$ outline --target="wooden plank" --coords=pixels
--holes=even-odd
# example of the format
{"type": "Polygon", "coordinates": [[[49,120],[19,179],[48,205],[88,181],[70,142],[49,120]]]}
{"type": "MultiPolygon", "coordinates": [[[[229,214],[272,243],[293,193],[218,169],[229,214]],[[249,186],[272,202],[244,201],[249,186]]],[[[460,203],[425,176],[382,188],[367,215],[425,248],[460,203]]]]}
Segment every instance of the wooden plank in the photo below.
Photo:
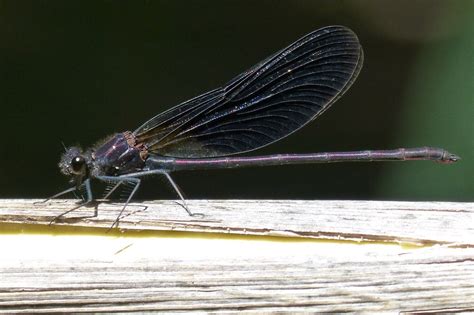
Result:
{"type": "MultiPolygon", "coordinates": [[[[190,217],[172,201],[134,203],[131,207],[132,214],[123,218],[119,229],[107,231],[120,209],[119,205],[99,204],[99,217],[86,219],[70,219],[49,227],[49,219],[72,206],[71,201],[34,206],[32,200],[0,200],[0,305],[1,313],[152,311],[171,313],[194,312],[198,313],[349,312],[372,312],[381,313],[420,312],[431,313],[439,311],[466,312],[474,311],[474,278],[473,203],[426,202],[324,201],[264,201],[236,200],[221,201],[191,200],[188,205],[195,212],[202,212],[205,217],[190,217]],[[152,231],[141,235],[137,230],[152,231]],[[403,246],[407,243],[424,246],[403,246]]],[[[89,208],[70,214],[75,217],[89,214],[94,210],[89,208]]]]}
{"type": "MultiPolygon", "coordinates": [[[[203,213],[203,217],[191,217],[178,205],[172,201],[150,201],[132,204],[128,209],[129,213],[120,220],[120,228],[124,230],[163,230],[244,234],[363,241],[392,242],[400,242],[418,244],[438,244],[457,243],[470,246],[474,245],[474,203],[438,202],[359,201],[344,201],[248,200],[188,200],[188,207],[196,213],[203,213]]],[[[53,217],[69,209],[74,205],[72,201],[56,201],[46,205],[33,205],[34,200],[0,200],[0,223],[23,223],[47,225],[53,217]]],[[[96,218],[76,219],[82,216],[90,216],[93,212],[92,208],[80,209],[68,215],[74,217],[54,224],[59,225],[109,228],[121,209],[120,204],[110,204],[102,203],[98,206],[99,214],[96,218]]]]}
{"type": "Polygon", "coordinates": [[[250,313],[273,312],[390,312],[450,309],[461,310],[474,310],[474,248],[451,248],[443,245],[419,249],[409,249],[394,245],[377,245],[312,241],[308,242],[289,241],[275,242],[255,239],[251,240],[177,238],[84,237],[78,242],[78,236],[24,236],[20,242],[1,242],[0,251],[8,256],[0,261],[0,311],[11,313],[50,312],[152,311],[171,312],[230,312],[245,311],[250,313]]]}

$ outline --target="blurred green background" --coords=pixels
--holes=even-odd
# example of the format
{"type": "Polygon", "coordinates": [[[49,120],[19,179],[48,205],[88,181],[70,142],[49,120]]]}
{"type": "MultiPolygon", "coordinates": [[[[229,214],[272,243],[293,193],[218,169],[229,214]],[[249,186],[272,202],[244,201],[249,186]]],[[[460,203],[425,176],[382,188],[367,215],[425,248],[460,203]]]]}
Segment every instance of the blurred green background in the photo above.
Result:
{"type": "MultiPolygon", "coordinates": [[[[176,173],[175,179],[189,198],[364,199],[391,200],[431,200],[474,201],[474,108],[474,1],[468,1],[192,1],[0,1],[0,106],[1,110],[0,197],[43,198],[67,187],[67,180],[58,172],[57,163],[63,150],[61,143],[88,146],[115,132],[134,129],[155,114],[224,83],[269,55],[309,32],[324,26],[338,24],[347,26],[357,33],[365,51],[365,63],[359,78],[345,96],[316,121],[290,137],[254,153],[261,154],[396,148],[428,145],[446,148],[464,159],[453,165],[443,165],[431,162],[381,163],[357,163],[274,167],[251,169],[176,173]]],[[[148,179],[139,193],[138,199],[176,198],[171,188],[162,179],[148,179]]]]}

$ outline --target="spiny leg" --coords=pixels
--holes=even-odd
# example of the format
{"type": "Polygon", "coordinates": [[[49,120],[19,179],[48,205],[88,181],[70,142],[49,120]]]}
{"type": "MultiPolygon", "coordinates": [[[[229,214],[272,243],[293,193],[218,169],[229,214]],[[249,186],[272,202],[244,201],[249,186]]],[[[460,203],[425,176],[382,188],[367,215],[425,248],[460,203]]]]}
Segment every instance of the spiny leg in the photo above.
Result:
{"type": "Polygon", "coordinates": [[[198,215],[202,216],[202,214],[195,214],[190,211],[187,205],[186,201],[182,192],[178,185],[176,184],[169,174],[170,173],[164,172],[161,174],[165,175],[165,176],[171,184],[174,189],[180,198],[183,203],[184,204],[180,204],[186,211],[189,214],[187,215],[193,216],[198,215]]]}
{"type": "Polygon", "coordinates": [[[70,188],[69,188],[50,197],[42,201],[38,201],[34,202],[35,205],[39,204],[43,204],[49,201],[58,197],[66,194],[71,192],[75,192],[78,188],[75,186],[70,188]]]}
{"type": "Polygon", "coordinates": [[[98,179],[107,182],[117,182],[113,189],[114,190],[121,184],[125,182],[128,183],[135,183],[134,187],[132,191],[129,195],[125,203],[116,219],[111,226],[112,229],[114,226],[118,226],[119,221],[125,209],[128,205],[136,192],[137,192],[140,185],[141,181],[139,178],[131,177],[126,176],[126,177],[103,176],[100,176],[96,178],[98,179]]]}
{"type": "MultiPolygon", "coordinates": [[[[80,204],[86,202],[87,198],[87,195],[85,198],[83,192],[82,187],[85,187],[85,185],[81,184],[76,191],[73,191],[73,194],[76,199],[80,199],[77,202],[77,204],[80,204]]],[[[87,187],[86,189],[86,195],[87,193],[87,187]]]]}
{"type": "Polygon", "coordinates": [[[138,172],[120,176],[118,177],[124,179],[132,177],[132,178],[136,178],[145,176],[154,175],[160,174],[165,176],[171,184],[173,188],[176,192],[180,198],[182,200],[183,204],[178,204],[183,207],[190,216],[204,216],[204,214],[200,213],[192,213],[187,206],[184,196],[179,187],[174,181],[171,177],[168,172],[161,170],[148,170],[146,171],[138,172]]]}
{"type": "MultiPolygon", "coordinates": [[[[53,223],[63,216],[67,214],[84,206],[91,204],[93,202],[92,189],[91,191],[90,179],[86,179],[81,185],[85,185],[87,197],[86,201],[72,208],[67,211],[62,213],[51,220],[49,224],[51,225],[53,223]]],[[[50,198],[51,199],[55,198],[68,192],[77,190],[78,187],[73,187],[50,198]]],[[[97,208],[96,208],[92,217],[96,217],[98,213],[97,212],[97,208]]]]}
{"type": "Polygon", "coordinates": [[[126,207],[129,203],[133,197],[136,192],[137,192],[140,185],[141,181],[140,179],[134,179],[135,185],[127,200],[126,201],[125,205],[124,205],[119,214],[114,222],[111,227],[112,229],[114,226],[114,225],[118,226],[119,221],[126,207]]]}
{"type": "MultiPolygon", "coordinates": [[[[69,213],[80,208],[88,205],[92,203],[94,200],[90,199],[92,200],[88,200],[70,209],[53,218],[49,223],[49,225],[53,224],[55,222],[60,218],[69,213]]],[[[88,216],[80,217],[81,218],[90,218],[97,217],[98,213],[98,212],[97,208],[94,209],[94,213],[92,216],[88,216]]]]}
{"type": "Polygon", "coordinates": [[[103,197],[103,199],[108,199],[113,192],[124,182],[122,181],[120,181],[117,183],[108,191],[106,193],[103,197]]]}
{"type": "Polygon", "coordinates": [[[90,184],[88,183],[85,183],[89,181],[90,180],[88,179],[85,181],[77,186],[78,185],[69,188],[50,197],[44,200],[35,202],[34,201],[34,205],[41,204],[43,204],[51,200],[68,193],[73,193],[73,194],[76,199],[80,199],[84,202],[85,202],[84,198],[82,196],[78,196],[77,192],[80,192],[80,188],[84,185],[86,185],[86,191],[88,195],[88,197],[91,196],[91,193],[90,184]],[[87,185],[89,186],[87,189],[87,185]]]}

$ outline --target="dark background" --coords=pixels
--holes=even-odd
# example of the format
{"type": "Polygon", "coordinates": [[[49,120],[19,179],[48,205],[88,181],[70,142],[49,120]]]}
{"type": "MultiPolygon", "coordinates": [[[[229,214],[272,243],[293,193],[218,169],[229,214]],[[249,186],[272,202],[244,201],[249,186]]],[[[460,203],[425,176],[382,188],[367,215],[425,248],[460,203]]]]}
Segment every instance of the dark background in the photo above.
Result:
{"type": "MultiPolygon", "coordinates": [[[[155,114],[224,83],[269,55],[309,32],[324,26],[338,24],[347,26],[357,33],[365,51],[365,64],[357,81],[341,100],[318,120],[290,137],[254,153],[261,154],[395,148],[427,145],[441,147],[460,155],[463,160],[453,166],[429,162],[383,163],[356,163],[177,173],[175,179],[190,198],[363,199],[472,201],[474,184],[473,96],[474,82],[474,1],[325,1],[0,1],[0,105],[1,109],[0,198],[43,198],[67,187],[67,180],[58,172],[57,163],[63,150],[61,143],[88,146],[114,132],[133,130],[155,114]]],[[[176,198],[164,180],[151,179],[145,182],[138,199],[176,198]]]]}

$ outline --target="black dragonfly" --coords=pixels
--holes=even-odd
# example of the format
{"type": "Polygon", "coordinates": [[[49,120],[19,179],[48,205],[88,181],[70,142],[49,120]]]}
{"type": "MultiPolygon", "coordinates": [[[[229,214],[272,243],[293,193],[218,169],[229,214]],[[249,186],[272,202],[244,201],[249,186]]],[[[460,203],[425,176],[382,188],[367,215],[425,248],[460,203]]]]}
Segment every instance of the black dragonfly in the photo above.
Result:
{"type": "Polygon", "coordinates": [[[363,50],[356,35],[349,29],[343,26],[328,26],[310,33],[251,68],[221,87],[189,100],[153,117],[133,132],[127,131],[112,135],[101,144],[84,151],[77,147],[68,148],[62,156],[59,166],[62,173],[71,177],[72,187],[53,196],[45,201],[85,188],[86,198],[82,203],[56,217],[52,222],[77,208],[91,204],[94,200],[91,187],[91,179],[96,179],[110,184],[105,200],[122,184],[133,187],[112,227],[118,223],[123,212],[140,186],[142,176],[161,175],[167,178],[179,196],[186,211],[192,215],[179,188],[169,174],[175,171],[197,169],[233,168],[251,166],[357,161],[432,160],[445,163],[455,162],[460,158],[442,149],[427,147],[390,150],[370,150],[347,152],[333,152],[237,157],[232,155],[255,150],[279,140],[294,132],[319,116],[344,94],[357,78],[363,63],[363,50]]]}

